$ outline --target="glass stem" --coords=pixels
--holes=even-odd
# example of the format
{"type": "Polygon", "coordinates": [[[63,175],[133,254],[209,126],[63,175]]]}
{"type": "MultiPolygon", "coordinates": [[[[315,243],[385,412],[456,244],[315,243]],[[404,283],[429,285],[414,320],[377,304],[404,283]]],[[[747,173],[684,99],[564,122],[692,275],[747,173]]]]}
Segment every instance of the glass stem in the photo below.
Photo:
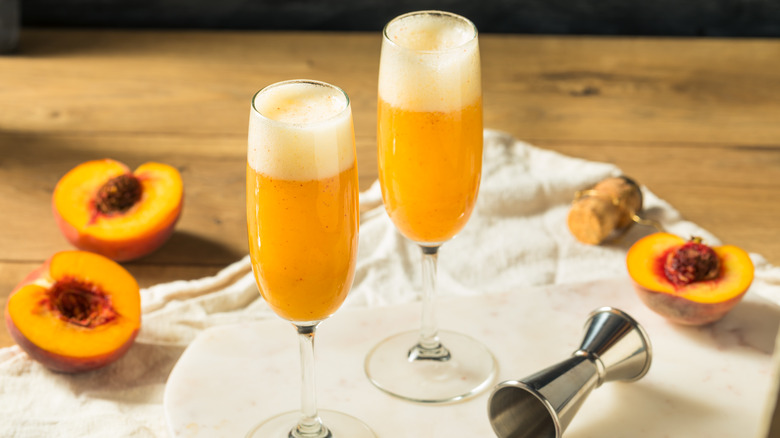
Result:
{"type": "Polygon", "coordinates": [[[422,252],[422,314],[420,335],[418,343],[410,349],[408,357],[409,361],[423,360],[446,361],[450,359],[450,352],[441,344],[438,334],[438,327],[435,315],[435,308],[438,254],[439,246],[421,246],[422,252]]]}
{"type": "Polygon", "coordinates": [[[302,384],[301,388],[301,416],[297,425],[289,434],[289,438],[322,438],[331,437],[330,431],[323,425],[318,413],[316,398],[315,369],[314,344],[314,337],[317,326],[317,324],[306,326],[296,326],[299,342],[302,384]]]}

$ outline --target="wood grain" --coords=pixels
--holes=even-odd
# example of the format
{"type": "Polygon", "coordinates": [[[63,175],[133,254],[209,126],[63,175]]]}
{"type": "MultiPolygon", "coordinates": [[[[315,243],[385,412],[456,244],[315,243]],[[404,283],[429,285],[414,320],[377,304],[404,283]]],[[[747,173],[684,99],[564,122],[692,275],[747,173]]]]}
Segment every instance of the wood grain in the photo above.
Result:
{"type": "MultiPolygon", "coordinates": [[[[55,227],[50,205],[52,188],[63,174],[83,160],[112,157],[134,167],[148,161],[162,161],[180,168],[185,184],[185,211],[174,236],[162,249],[143,259],[126,264],[142,285],[207,276],[245,255],[244,166],[249,100],[256,90],[277,80],[310,77],[341,85],[352,98],[362,189],[376,179],[376,92],[380,39],[376,33],[328,33],[72,30],[24,29],[19,53],[0,58],[0,300],[3,304],[12,287],[30,270],[56,251],[71,248],[55,227]]],[[[576,157],[614,163],[692,220],[727,242],[765,256],[772,264],[780,264],[780,204],[776,199],[780,189],[780,40],[747,39],[600,38],[481,35],[486,127],[508,132],[535,145],[576,157]]],[[[0,346],[10,344],[9,338],[0,336],[0,346]]]]}

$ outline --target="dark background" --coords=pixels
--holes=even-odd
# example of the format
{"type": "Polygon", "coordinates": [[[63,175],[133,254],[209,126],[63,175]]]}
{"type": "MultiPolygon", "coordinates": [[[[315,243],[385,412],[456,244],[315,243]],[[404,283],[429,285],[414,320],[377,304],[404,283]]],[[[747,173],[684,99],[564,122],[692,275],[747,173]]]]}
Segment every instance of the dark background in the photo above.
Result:
{"type": "Polygon", "coordinates": [[[373,0],[125,0],[21,0],[22,25],[40,27],[91,27],[138,28],[300,30],[378,31],[390,18],[405,12],[424,9],[441,9],[461,14],[471,19],[482,33],[516,33],[539,34],[689,36],[780,37],[780,0],[448,0],[387,1],[373,0]]]}

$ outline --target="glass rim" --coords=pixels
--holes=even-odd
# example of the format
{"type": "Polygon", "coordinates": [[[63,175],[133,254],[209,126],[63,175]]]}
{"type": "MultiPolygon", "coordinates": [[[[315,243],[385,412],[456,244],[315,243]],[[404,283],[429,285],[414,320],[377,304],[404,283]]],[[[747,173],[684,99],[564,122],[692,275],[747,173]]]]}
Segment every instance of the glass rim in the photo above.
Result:
{"type": "Polygon", "coordinates": [[[455,51],[467,45],[478,38],[478,30],[475,24],[470,20],[464,16],[455,13],[439,10],[419,10],[405,13],[395,17],[384,26],[382,31],[383,41],[401,49],[414,52],[428,54],[446,53],[451,51],[455,51]],[[432,50],[421,50],[413,49],[397,43],[389,37],[388,32],[390,26],[404,19],[414,16],[419,16],[422,15],[441,16],[454,19],[467,24],[472,29],[473,33],[469,39],[461,44],[444,49],[432,50]]]}
{"type": "Polygon", "coordinates": [[[346,112],[350,110],[351,105],[351,101],[349,96],[341,87],[322,81],[310,79],[292,79],[276,82],[268,85],[262,88],[253,95],[250,105],[252,112],[265,121],[271,123],[289,126],[296,126],[300,127],[307,126],[315,126],[329,122],[342,116],[346,112]],[[265,115],[256,107],[255,103],[258,96],[267,91],[276,88],[294,84],[310,84],[337,90],[345,99],[345,107],[338,112],[326,118],[312,122],[304,123],[289,122],[270,118],[265,115]]]}

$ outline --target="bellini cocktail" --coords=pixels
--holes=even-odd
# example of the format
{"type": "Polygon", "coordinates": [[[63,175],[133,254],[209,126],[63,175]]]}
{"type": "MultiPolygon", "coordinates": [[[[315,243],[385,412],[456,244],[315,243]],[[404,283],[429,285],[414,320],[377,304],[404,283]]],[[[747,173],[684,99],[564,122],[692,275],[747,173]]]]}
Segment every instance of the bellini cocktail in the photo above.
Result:
{"type": "Polygon", "coordinates": [[[446,242],[464,227],[474,207],[480,182],[483,140],[479,50],[470,28],[453,24],[448,16],[422,15],[403,18],[401,23],[388,25],[382,52],[378,97],[378,160],[380,181],[385,208],[395,225],[408,239],[419,243],[432,244],[446,242]]]}
{"type": "Polygon", "coordinates": [[[466,225],[476,203],[481,174],[483,139],[482,104],[480,60],[476,27],[464,17],[442,11],[422,11],[403,15],[392,20],[384,29],[378,84],[378,157],[379,177],[385,209],[394,224],[403,235],[420,246],[423,254],[422,330],[400,334],[383,341],[366,358],[366,374],[377,387],[396,396],[419,402],[443,402],[462,399],[487,387],[495,374],[495,362],[490,351],[469,336],[438,330],[434,317],[434,304],[438,248],[457,234],[466,225]]]}
{"type": "Polygon", "coordinates": [[[358,180],[351,110],[348,97],[341,89],[322,82],[299,80],[278,83],[265,88],[254,96],[250,115],[246,177],[247,220],[250,255],[254,274],[261,294],[273,311],[296,326],[300,343],[303,383],[301,412],[284,414],[261,424],[248,436],[259,437],[374,437],[373,433],[362,423],[346,414],[317,410],[314,383],[313,342],[316,326],[339,308],[349,292],[354,276],[358,237],[358,180]]]}

